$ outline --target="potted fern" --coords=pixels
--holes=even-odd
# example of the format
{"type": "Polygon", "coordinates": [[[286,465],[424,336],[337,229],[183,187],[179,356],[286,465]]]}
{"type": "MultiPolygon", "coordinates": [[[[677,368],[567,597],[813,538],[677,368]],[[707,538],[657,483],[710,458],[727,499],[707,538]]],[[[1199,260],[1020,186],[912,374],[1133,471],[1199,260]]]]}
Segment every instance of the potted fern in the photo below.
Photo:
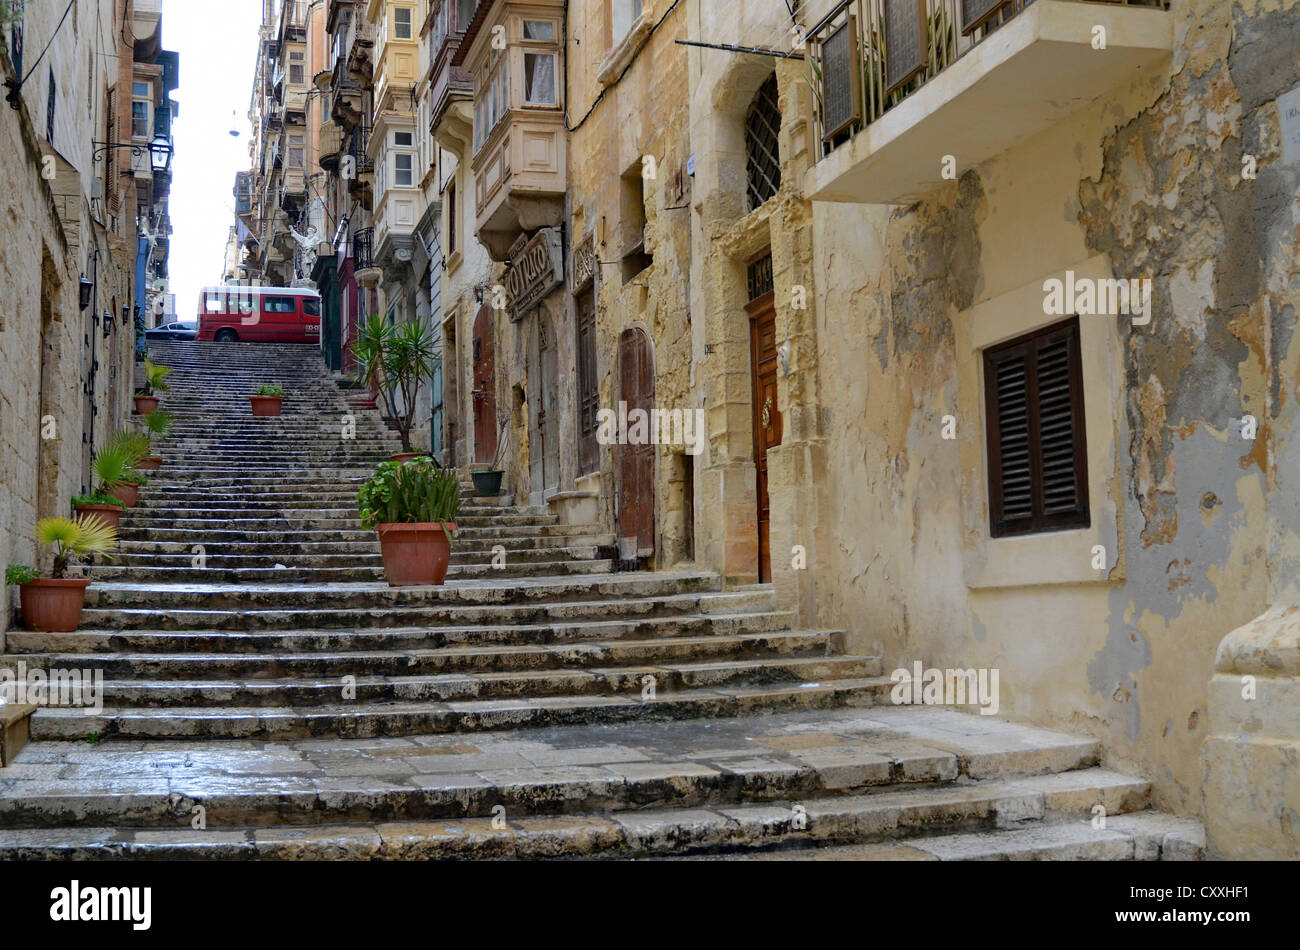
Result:
{"type": "Polygon", "coordinates": [[[129,434],[120,433],[108,441],[92,459],[93,490],[90,495],[73,496],[72,503],[78,516],[95,516],[101,518],[116,529],[120,523],[121,511],[135,501],[139,475],[134,465],[141,455],[138,441],[133,442],[129,434]]]}
{"type": "Polygon", "coordinates": [[[173,370],[169,367],[152,363],[147,357],[144,361],[145,384],[143,393],[134,396],[136,410],[139,415],[146,415],[157,409],[159,400],[155,394],[169,391],[167,378],[173,370]]]}
{"type": "Polygon", "coordinates": [[[283,398],[283,387],[278,385],[264,385],[259,386],[255,394],[249,396],[253,416],[277,416],[281,414],[283,398]]]}
{"type": "Polygon", "coordinates": [[[165,438],[171,434],[173,426],[173,417],[164,410],[158,409],[146,414],[143,419],[145,431],[144,435],[147,444],[146,453],[139,461],[136,467],[141,471],[157,471],[161,469],[162,458],[147,454],[153,451],[152,442],[153,438],[165,438]]]}
{"type": "Polygon", "coordinates": [[[19,585],[21,614],[29,631],[70,632],[78,628],[84,607],[85,593],[91,582],[89,578],[70,578],[66,576],[72,561],[94,555],[110,556],[117,548],[118,541],[116,529],[100,518],[82,516],[75,520],[64,518],[41,519],[36,526],[35,538],[39,546],[55,545],[55,555],[51,577],[41,577],[34,568],[21,565],[9,565],[5,572],[6,583],[19,585]]]}
{"type": "Polygon", "coordinates": [[[363,528],[377,530],[386,577],[390,586],[442,585],[445,581],[450,559],[450,541],[459,528],[455,521],[461,505],[459,481],[453,471],[436,466],[430,459],[423,458],[403,463],[383,462],[358,494],[358,504],[363,528]]]}

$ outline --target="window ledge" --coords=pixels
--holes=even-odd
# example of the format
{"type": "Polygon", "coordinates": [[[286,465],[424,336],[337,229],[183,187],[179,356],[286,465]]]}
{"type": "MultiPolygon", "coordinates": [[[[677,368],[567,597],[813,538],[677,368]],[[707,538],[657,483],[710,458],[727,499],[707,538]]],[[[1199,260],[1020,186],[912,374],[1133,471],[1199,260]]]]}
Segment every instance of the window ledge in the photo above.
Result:
{"type": "Polygon", "coordinates": [[[597,76],[598,82],[603,86],[607,87],[615,83],[640,50],[654,25],[654,11],[647,6],[643,10],[642,14],[632,25],[627,34],[606,56],[600,66],[597,76]]]}

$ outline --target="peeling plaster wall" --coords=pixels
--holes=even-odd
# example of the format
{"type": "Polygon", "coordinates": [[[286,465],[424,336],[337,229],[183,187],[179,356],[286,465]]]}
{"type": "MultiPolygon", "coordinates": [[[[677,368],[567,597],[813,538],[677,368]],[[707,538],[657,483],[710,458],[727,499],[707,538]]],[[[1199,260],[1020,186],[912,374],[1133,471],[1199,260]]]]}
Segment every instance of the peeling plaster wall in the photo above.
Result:
{"type": "Polygon", "coordinates": [[[1201,804],[1199,753],[1205,734],[1206,691],[1219,641],[1283,593],[1294,593],[1300,554],[1300,498],[1295,489],[1300,451],[1288,436],[1296,413],[1295,313],[1300,297],[1298,167],[1281,165],[1276,96],[1300,84],[1300,3],[1175,0],[1176,49],[1165,73],[1134,80],[907,208],[816,203],[813,228],[819,289],[817,360],[825,392],[829,548],[817,585],[821,621],[847,627],[851,651],[883,649],[887,670],[920,659],[929,665],[1001,668],[1002,714],[1104,739],[1108,761],[1154,780],[1160,806],[1195,815],[1201,804]],[[1105,475],[1094,490],[1093,529],[1113,554],[1104,573],[1062,562],[1057,583],[1037,557],[1008,558],[988,538],[980,371],[973,343],[987,334],[988,306],[1097,257],[1118,277],[1153,278],[1153,322],[1135,328],[1127,317],[1080,317],[1096,343],[1092,367],[1085,370],[1090,459],[1105,475]],[[1239,419],[1248,412],[1259,420],[1259,438],[1243,441],[1239,419]],[[958,440],[941,440],[942,416],[958,417],[958,440]],[[1256,156],[1258,178],[1242,180],[1242,152],[1256,156]]]}

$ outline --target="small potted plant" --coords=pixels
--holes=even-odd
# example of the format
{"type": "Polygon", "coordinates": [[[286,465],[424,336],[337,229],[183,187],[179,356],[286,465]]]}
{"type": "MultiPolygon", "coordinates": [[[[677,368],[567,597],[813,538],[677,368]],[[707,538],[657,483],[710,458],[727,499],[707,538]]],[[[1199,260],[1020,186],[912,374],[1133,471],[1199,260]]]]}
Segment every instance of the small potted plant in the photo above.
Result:
{"type": "Polygon", "coordinates": [[[455,521],[461,505],[459,482],[454,471],[439,468],[426,458],[404,463],[386,462],[381,464],[372,478],[362,488],[358,496],[358,504],[363,526],[378,532],[386,578],[390,586],[442,585],[449,567],[451,538],[459,530],[455,521]]]}
{"type": "Polygon", "coordinates": [[[401,440],[402,452],[392,455],[393,461],[403,463],[422,457],[411,445],[411,434],[418,405],[417,397],[425,383],[432,378],[439,363],[437,330],[427,322],[419,320],[392,325],[384,316],[376,314],[365,321],[351,344],[352,354],[357,363],[362,383],[380,395],[385,416],[396,426],[401,440]]]}
{"type": "Polygon", "coordinates": [[[92,461],[93,490],[90,495],[73,497],[72,503],[78,516],[95,516],[101,518],[115,529],[119,526],[121,511],[128,506],[128,497],[134,503],[134,492],[128,488],[120,496],[114,491],[128,485],[137,488],[135,462],[140,456],[139,443],[128,434],[120,433],[113,437],[97,452],[92,461]]]}
{"type": "Polygon", "coordinates": [[[250,396],[252,411],[253,416],[277,416],[281,414],[283,398],[283,387],[278,385],[264,385],[258,387],[256,394],[250,396]]]}
{"type": "Polygon", "coordinates": [[[72,632],[79,626],[85,600],[85,592],[91,582],[89,578],[68,578],[66,574],[72,560],[98,554],[110,557],[118,542],[116,529],[98,517],[82,517],[75,520],[63,518],[46,518],[37,523],[35,536],[39,546],[56,545],[52,574],[46,579],[30,566],[8,565],[5,574],[6,584],[18,584],[20,592],[20,611],[28,630],[50,632],[72,632]]]}
{"type": "Polygon", "coordinates": [[[500,467],[505,452],[508,433],[508,425],[504,420],[498,433],[497,448],[490,470],[482,471],[475,471],[471,473],[471,478],[474,485],[476,496],[484,498],[500,496],[504,472],[500,467]]]}
{"type": "Polygon", "coordinates": [[[155,393],[167,392],[169,388],[167,378],[173,370],[169,367],[152,363],[147,357],[144,361],[145,384],[143,393],[134,396],[136,412],[141,415],[146,415],[157,409],[159,401],[155,393]]]}
{"type": "Polygon", "coordinates": [[[173,417],[164,410],[158,409],[145,415],[143,420],[145,429],[144,436],[148,443],[146,453],[139,461],[136,467],[141,471],[157,471],[161,469],[162,458],[146,454],[152,451],[152,438],[164,438],[171,434],[173,426],[173,417]]]}

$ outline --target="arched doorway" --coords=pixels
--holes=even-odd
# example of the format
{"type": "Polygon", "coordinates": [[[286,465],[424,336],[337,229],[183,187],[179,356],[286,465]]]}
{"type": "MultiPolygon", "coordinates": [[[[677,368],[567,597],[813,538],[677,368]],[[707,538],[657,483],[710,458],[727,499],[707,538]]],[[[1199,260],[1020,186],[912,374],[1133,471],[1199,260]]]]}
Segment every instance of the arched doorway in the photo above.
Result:
{"type": "MultiPolygon", "coordinates": [[[[634,544],[636,557],[648,557],[654,554],[655,542],[654,452],[653,439],[647,439],[645,444],[622,444],[619,449],[619,494],[618,531],[620,539],[626,539],[634,544]]],[[[618,342],[620,395],[629,419],[636,410],[641,410],[649,417],[654,401],[654,375],[649,343],[644,331],[638,328],[624,330],[618,342]]]]}
{"type": "Polygon", "coordinates": [[[479,310],[474,323],[473,334],[473,398],[475,462],[493,464],[498,448],[495,371],[493,309],[485,303],[479,310]]]}

